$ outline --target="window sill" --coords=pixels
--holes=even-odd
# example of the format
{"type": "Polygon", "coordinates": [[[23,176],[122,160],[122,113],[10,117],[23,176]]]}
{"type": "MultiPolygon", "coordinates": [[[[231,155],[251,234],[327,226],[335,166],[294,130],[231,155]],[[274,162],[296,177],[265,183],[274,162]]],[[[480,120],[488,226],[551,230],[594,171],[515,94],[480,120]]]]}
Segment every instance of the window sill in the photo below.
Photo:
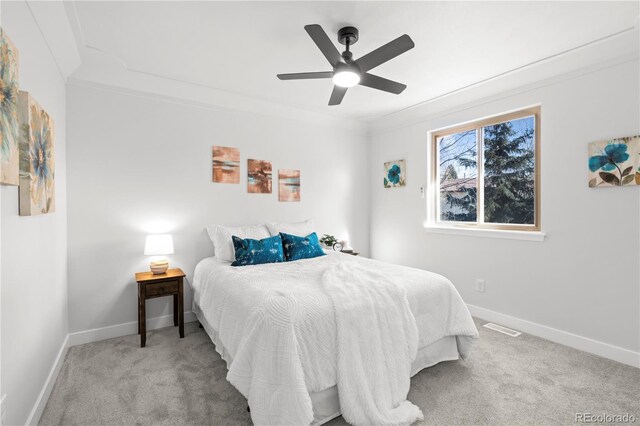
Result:
{"type": "Polygon", "coordinates": [[[453,235],[480,237],[506,239],[516,240],[535,241],[539,242],[544,241],[546,234],[540,231],[523,231],[505,230],[489,229],[467,228],[450,227],[435,225],[425,225],[424,227],[425,231],[429,233],[453,235]]]}

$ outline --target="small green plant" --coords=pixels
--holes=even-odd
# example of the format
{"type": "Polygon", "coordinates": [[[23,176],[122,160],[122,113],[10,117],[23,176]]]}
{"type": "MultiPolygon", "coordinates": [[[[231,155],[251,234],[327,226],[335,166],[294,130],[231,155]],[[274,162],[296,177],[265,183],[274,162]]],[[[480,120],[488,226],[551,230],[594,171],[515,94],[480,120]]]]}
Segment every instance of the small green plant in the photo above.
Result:
{"type": "Polygon", "coordinates": [[[334,236],[326,234],[324,234],[320,240],[320,242],[324,244],[325,246],[332,247],[335,243],[339,242],[338,241],[334,236]]]}

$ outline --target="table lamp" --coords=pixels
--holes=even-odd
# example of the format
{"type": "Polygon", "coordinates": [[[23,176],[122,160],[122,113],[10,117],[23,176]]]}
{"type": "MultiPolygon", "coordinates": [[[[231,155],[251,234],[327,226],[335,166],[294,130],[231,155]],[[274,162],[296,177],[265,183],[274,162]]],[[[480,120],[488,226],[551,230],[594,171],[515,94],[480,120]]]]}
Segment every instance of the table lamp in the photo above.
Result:
{"type": "Polygon", "coordinates": [[[146,236],[144,255],[156,256],[151,259],[150,268],[153,274],[164,274],[168,268],[168,261],[164,255],[173,254],[174,252],[172,235],[168,234],[155,234],[146,236]]]}

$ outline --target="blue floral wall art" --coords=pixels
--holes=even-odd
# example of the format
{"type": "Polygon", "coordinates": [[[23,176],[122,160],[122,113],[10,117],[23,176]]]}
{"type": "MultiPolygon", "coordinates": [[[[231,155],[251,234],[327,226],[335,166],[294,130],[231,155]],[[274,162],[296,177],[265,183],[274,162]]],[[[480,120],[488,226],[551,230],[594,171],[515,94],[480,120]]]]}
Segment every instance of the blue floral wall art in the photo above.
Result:
{"type": "Polygon", "coordinates": [[[631,186],[640,185],[640,136],[633,136],[604,141],[594,142],[589,145],[589,154],[588,165],[590,174],[589,177],[589,187],[631,186]]]}
{"type": "Polygon", "coordinates": [[[384,162],[384,173],[383,180],[384,188],[389,188],[400,187],[405,186],[406,182],[406,165],[405,160],[397,160],[397,161],[384,162]]]}
{"type": "Polygon", "coordinates": [[[17,111],[18,95],[18,52],[4,31],[0,27],[0,184],[12,185],[17,186],[19,182],[19,148],[18,144],[19,130],[17,111]]]}
{"type": "Polygon", "coordinates": [[[42,109],[29,93],[20,91],[18,97],[18,117],[20,125],[19,146],[20,155],[19,164],[19,215],[28,216],[55,212],[55,176],[54,141],[54,123],[48,113],[42,109]]]}

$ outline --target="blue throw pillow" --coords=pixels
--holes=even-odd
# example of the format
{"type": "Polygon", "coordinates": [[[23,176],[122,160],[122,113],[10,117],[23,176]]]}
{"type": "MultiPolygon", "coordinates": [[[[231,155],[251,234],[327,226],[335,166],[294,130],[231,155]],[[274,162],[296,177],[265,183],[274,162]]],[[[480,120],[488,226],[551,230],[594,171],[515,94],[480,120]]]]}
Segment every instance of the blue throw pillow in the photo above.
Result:
{"type": "Polygon", "coordinates": [[[312,258],[325,255],[315,232],[304,237],[296,236],[288,234],[282,233],[279,234],[282,239],[286,261],[293,261],[308,258],[312,258]]]}
{"type": "Polygon", "coordinates": [[[259,240],[251,239],[242,239],[236,236],[232,236],[235,252],[236,259],[230,266],[241,266],[283,262],[284,258],[283,246],[281,237],[278,235],[259,240]]]}

